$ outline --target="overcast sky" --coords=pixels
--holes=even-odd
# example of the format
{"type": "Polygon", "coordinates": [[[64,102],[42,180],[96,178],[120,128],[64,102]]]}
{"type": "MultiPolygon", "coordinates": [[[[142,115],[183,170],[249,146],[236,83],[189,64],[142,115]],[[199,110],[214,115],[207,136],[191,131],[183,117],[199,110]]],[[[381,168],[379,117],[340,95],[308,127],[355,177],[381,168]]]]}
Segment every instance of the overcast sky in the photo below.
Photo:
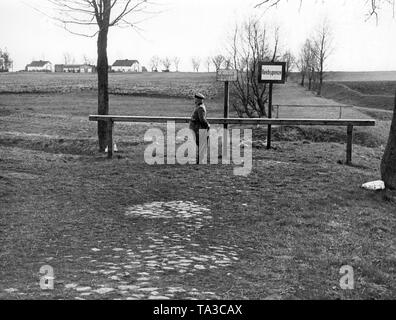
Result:
{"type": "MultiPolygon", "coordinates": [[[[334,46],[335,50],[328,62],[327,69],[335,71],[353,71],[396,70],[396,20],[393,19],[391,10],[384,7],[377,26],[375,19],[366,21],[367,6],[365,7],[366,0],[304,0],[300,11],[298,0],[284,1],[282,6],[267,11],[255,8],[256,0],[153,0],[158,4],[152,9],[161,12],[138,25],[144,30],[138,32],[129,28],[112,28],[109,35],[109,62],[113,63],[116,59],[136,59],[147,66],[152,55],[181,57],[181,71],[192,71],[191,57],[198,56],[205,58],[221,52],[232,29],[236,22],[240,22],[253,15],[258,16],[270,26],[279,25],[281,32],[281,49],[290,49],[296,54],[306,38],[325,17],[329,20],[333,30],[334,46]]],[[[63,62],[63,53],[68,52],[74,56],[77,62],[81,62],[84,54],[96,61],[96,39],[76,36],[57,26],[53,20],[33,8],[36,7],[49,13],[47,0],[0,0],[0,48],[7,48],[14,61],[14,70],[21,70],[33,59],[46,59],[55,64],[63,62]]],[[[135,17],[138,21],[144,17],[135,17]]]]}

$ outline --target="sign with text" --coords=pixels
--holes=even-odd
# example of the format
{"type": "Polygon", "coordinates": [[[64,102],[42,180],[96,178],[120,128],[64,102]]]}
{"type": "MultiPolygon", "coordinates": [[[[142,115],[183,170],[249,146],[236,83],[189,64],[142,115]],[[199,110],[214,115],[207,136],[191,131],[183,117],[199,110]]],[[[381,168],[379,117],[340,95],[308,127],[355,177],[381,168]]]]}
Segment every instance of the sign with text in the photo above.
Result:
{"type": "Polygon", "coordinates": [[[286,67],[286,62],[260,62],[259,65],[259,83],[285,83],[286,67]]]}
{"type": "Polygon", "coordinates": [[[219,69],[217,73],[217,81],[228,82],[237,81],[238,75],[237,70],[229,69],[219,69]]]}

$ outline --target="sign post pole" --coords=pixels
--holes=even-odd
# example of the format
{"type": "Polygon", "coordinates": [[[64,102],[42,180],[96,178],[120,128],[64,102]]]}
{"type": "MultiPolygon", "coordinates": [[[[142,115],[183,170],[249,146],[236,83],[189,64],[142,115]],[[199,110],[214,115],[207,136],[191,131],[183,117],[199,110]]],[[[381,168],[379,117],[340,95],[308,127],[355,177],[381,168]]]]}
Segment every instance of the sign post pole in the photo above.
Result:
{"type": "MultiPolygon", "coordinates": [[[[272,101],[273,87],[273,83],[269,83],[269,93],[268,110],[268,118],[272,119],[272,101]]],[[[268,150],[271,149],[271,132],[272,128],[270,124],[268,125],[267,136],[267,148],[268,150]]]]}
{"type": "MultiPolygon", "coordinates": [[[[226,120],[229,116],[229,81],[225,81],[224,98],[224,118],[226,118],[226,120]]],[[[224,124],[224,129],[228,129],[228,124],[224,124]]]]}
{"type": "MultiPolygon", "coordinates": [[[[224,118],[227,119],[229,118],[229,82],[233,81],[237,81],[238,74],[237,70],[227,69],[220,69],[217,73],[217,81],[225,82],[224,89],[224,118]]],[[[223,163],[227,163],[229,159],[228,136],[228,123],[224,123],[223,128],[223,144],[222,151],[223,159],[223,163]]]]}
{"type": "MultiPolygon", "coordinates": [[[[223,148],[222,153],[224,160],[224,161],[228,161],[228,123],[225,123],[223,127],[223,148]]],[[[225,81],[224,92],[224,117],[226,120],[229,116],[229,81],[225,81]]]]}

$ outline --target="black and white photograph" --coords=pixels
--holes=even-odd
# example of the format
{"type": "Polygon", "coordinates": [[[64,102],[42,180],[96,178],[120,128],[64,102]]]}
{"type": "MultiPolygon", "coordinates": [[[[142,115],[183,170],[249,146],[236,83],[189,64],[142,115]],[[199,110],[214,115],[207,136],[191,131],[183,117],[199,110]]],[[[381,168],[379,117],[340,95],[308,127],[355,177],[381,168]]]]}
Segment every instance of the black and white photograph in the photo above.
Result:
{"type": "Polygon", "coordinates": [[[254,319],[244,302],[333,300],[396,300],[396,0],[4,0],[0,0],[0,300],[43,300],[47,301],[92,300],[147,302],[142,319],[234,317],[240,319],[254,319]]]}

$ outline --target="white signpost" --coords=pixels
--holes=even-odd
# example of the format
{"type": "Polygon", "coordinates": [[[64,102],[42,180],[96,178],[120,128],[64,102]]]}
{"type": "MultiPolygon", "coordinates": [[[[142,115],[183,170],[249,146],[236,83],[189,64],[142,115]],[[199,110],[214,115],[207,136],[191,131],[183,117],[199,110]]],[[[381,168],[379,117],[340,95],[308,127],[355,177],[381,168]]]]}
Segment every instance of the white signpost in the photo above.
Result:
{"type": "Polygon", "coordinates": [[[279,62],[281,63],[261,63],[259,69],[259,82],[264,83],[285,83],[285,69],[286,63],[279,62]]]}
{"type": "Polygon", "coordinates": [[[237,70],[231,69],[219,69],[217,73],[217,81],[228,82],[237,81],[237,79],[238,75],[237,70]]]}
{"type": "MultiPolygon", "coordinates": [[[[281,84],[285,84],[286,74],[286,62],[260,62],[258,66],[259,73],[258,78],[259,76],[258,83],[269,83],[269,91],[268,112],[268,118],[272,118],[272,99],[273,85],[274,83],[281,84]]],[[[271,125],[268,125],[267,138],[267,149],[271,149],[271,125]]]]}

